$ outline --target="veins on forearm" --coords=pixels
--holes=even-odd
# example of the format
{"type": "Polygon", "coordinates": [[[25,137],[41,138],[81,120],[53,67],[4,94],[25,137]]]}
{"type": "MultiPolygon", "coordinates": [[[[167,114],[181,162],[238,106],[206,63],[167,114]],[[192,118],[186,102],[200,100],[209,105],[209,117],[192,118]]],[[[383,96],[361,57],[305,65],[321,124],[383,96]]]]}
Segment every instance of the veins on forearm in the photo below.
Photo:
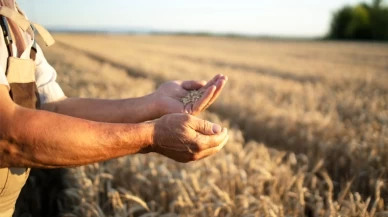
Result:
{"type": "Polygon", "coordinates": [[[0,138],[0,168],[13,167],[27,167],[24,165],[31,165],[31,166],[35,164],[37,166],[43,167],[45,165],[40,165],[36,164],[33,156],[26,147],[26,145],[25,144],[16,142],[14,139],[10,138],[0,138]]]}

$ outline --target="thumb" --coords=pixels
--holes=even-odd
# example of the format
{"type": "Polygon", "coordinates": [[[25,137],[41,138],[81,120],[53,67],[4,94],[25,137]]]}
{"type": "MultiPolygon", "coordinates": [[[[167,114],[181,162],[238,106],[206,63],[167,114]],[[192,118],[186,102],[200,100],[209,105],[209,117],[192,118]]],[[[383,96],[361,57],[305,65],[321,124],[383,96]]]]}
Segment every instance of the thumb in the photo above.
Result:
{"type": "Polygon", "coordinates": [[[222,127],[219,125],[205,120],[199,119],[197,119],[193,124],[193,129],[198,132],[205,135],[212,135],[220,133],[222,131],[222,127]]]}

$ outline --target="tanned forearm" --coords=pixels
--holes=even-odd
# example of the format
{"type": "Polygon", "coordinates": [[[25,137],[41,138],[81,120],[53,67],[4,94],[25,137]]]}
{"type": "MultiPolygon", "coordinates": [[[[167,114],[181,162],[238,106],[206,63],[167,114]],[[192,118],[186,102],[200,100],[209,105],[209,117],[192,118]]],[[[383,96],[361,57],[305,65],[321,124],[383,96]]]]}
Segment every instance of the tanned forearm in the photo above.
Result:
{"type": "Polygon", "coordinates": [[[143,148],[152,144],[153,126],[151,123],[134,124],[117,124],[99,123],[43,111],[32,110],[14,106],[13,109],[5,110],[0,116],[0,168],[9,167],[27,167],[50,168],[76,166],[110,159],[139,152],[143,148]]]}
{"type": "Polygon", "coordinates": [[[69,98],[56,102],[44,104],[42,105],[41,109],[57,113],[89,120],[101,122],[116,123],[137,123],[158,118],[160,115],[157,111],[157,106],[155,105],[155,101],[152,94],[143,97],[127,99],[117,100],[91,99],[79,98],[69,98]]]}

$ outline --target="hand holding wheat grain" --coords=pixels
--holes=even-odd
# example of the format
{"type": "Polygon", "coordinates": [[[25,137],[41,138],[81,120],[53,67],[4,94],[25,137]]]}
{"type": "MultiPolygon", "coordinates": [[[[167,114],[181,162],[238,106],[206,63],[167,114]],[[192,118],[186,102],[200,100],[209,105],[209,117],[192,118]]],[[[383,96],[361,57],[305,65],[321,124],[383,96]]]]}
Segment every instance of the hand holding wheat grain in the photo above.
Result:
{"type": "Polygon", "coordinates": [[[195,115],[203,111],[209,107],[218,97],[225,85],[228,79],[227,76],[220,74],[214,77],[213,79],[208,82],[202,81],[173,81],[162,84],[154,94],[156,98],[157,104],[160,111],[161,116],[165,114],[176,113],[186,113],[190,114],[195,115]]]}
{"type": "Polygon", "coordinates": [[[187,114],[168,114],[157,120],[152,122],[154,125],[154,144],[146,149],[141,151],[142,153],[155,152],[179,162],[188,162],[198,160],[214,154],[221,150],[228,140],[227,129],[215,124],[187,114]]]}

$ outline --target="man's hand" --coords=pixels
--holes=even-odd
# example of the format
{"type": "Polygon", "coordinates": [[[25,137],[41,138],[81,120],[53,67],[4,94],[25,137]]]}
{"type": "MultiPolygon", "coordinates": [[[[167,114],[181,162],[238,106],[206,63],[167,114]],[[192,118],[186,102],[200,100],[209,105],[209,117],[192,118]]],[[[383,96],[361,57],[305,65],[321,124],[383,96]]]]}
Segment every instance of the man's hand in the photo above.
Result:
{"type": "Polygon", "coordinates": [[[222,129],[219,125],[185,114],[169,114],[171,115],[166,115],[154,122],[154,139],[153,137],[154,144],[143,150],[142,153],[155,152],[179,162],[188,162],[198,160],[214,154],[221,150],[229,138],[227,134],[227,128],[222,129]]]}
{"type": "Polygon", "coordinates": [[[190,114],[195,115],[201,112],[209,107],[218,97],[225,85],[227,81],[228,77],[220,74],[214,77],[213,79],[206,83],[205,81],[173,81],[162,84],[155,93],[155,97],[157,102],[158,107],[161,111],[161,116],[165,114],[178,113],[186,113],[190,114]],[[194,103],[190,103],[185,106],[181,100],[183,98],[192,90],[198,90],[204,93],[203,94],[202,97],[194,103]]]}

